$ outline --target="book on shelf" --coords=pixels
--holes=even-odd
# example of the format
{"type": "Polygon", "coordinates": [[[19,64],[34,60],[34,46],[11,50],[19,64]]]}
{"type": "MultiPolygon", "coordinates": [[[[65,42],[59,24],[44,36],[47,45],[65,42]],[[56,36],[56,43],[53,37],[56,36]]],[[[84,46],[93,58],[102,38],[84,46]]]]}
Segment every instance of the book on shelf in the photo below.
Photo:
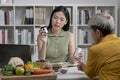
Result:
{"type": "Polygon", "coordinates": [[[12,29],[8,29],[8,43],[12,43],[13,45],[14,41],[14,33],[12,29]]]}
{"type": "Polygon", "coordinates": [[[92,39],[90,31],[87,29],[78,29],[78,33],[77,31],[78,37],[78,44],[88,44],[93,42],[92,39]]]}
{"type": "Polygon", "coordinates": [[[84,40],[83,38],[84,42],[85,43],[87,44],[88,42],[88,31],[85,31],[84,36],[84,40]]]}
{"type": "Polygon", "coordinates": [[[3,10],[0,10],[0,25],[4,25],[5,24],[5,20],[4,15],[5,15],[3,10]]]}
{"type": "Polygon", "coordinates": [[[90,18],[90,14],[88,10],[84,10],[85,14],[85,24],[88,24],[88,22],[90,18]]]}
{"type": "Polygon", "coordinates": [[[9,25],[10,20],[9,22],[10,19],[8,18],[10,17],[9,10],[8,10],[6,11],[5,12],[5,25],[9,25]]]}
{"type": "Polygon", "coordinates": [[[88,24],[88,22],[90,18],[91,14],[89,10],[79,10],[78,13],[79,16],[78,23],[82,25],[88,24]]]}
{"type": "Polygon", "coordinates": [[[34,15],[33,8],[30,8],[29,11],[29,24],[34,24],[34,15]]]}
{"type": "Polygon", "coordinates": [[[18,39],[17,43],[18,42],[17,44],[21,44],[22,39],[21,41],[22,37],[21,39],[21,31],[20,30],[16,31],[19,32],[15,34],[19,34],[15,36],[18,36],[17,39],[18,37],[17,41],[18,39]]]}
{"type": "Polygon", "coordinates": [[[43,21],[42,19],[44,25],[45,23],[46,25],[46,8],[43,8],[43,21]]]}
{"type": "Polygon", "coordinates": [[[78,44],[83,44],[83,30],[82,29],[78,29],[77,34],[77,36],[78,40],[77,38],[78,42],[77,40],[78,44]]]}
{"type": "Polygon", "coordinates": [[[28,42],[27,37],[28,33],[27,35],[28,31],[28,30],[23,29],[21,32],[21,44],[26,44],[28,42]]]}
{"type": "Polygon", "coordinates": [[[0,43],[3,44],[7,44],[8,42],[8,30],[4,29],[1,29],[0,32],[0,43]]]}
{"type": "Polygon", "coordinates": [[[16,36],[15,34],[16,38],[15,44],[31,44],[32,42],[31,38],[32,40],[32,34],[29,30],[25,29],[21,30],[16,29],[15,33],[16,31],[16,36]]]}
{"type": "Polygon", "coordinates": [[[27,44],[32,44],[32,32],[28,31],[27,38],[28,41],[27,44]]]}
{"type": "Polygon", "coordinates": [[[5,30],[2,30],[2,44],[5,44],[5,30]]]}
{"type": "Polygon", "coordinates": [[[35,10],[35,24],[38,25],[44,24],[45,26],[46,22],[46,8],[42,8],[36,7],[35,10]]]}
{"type": "Polygon", "coordinates": [[[13,10],[5,10],[7,11],[0,10],[0,25],[10,25],[14,24],[14,14],[13,10]]]}
{"type": "Polygon", "coordinates": [[[13,2],[13,0],[0,0],[0,4],[12,4],[13,2]]]}
{"type": "Polygon", "coordinates": [[[14,23],[14,12],[15,11],[11,10],[9,12],[9,25],[13,25],[14,23]]]}
{"type": "Polygon", "coordinates": [[[25,19],[24,24],[29,24],[29,16],[30,18],[29,13],[29,8],[26,8],[25,12],[25,16],[24,19],[25,17],[24,21],[25,19]]]}
{"type": "Polygon", "coordinates": [[[40,24],[40,20],[39,17],[40,19],[39,8],[35,8],[35,24],[40,24]]]}
{"type": "Polygon", "coordinates": [[[15,35],[16,41],[15,39],[15,44],[16,44],[20,43],[18,41],[19,32],[18,34],[18,29],[16,29],[15,31],[15,35]]]}
{"type": "Polygon", "coordinates": [[[85,25],[85,15],[84,10],[80,10],[79,13],[79,24],[83,25],[84,23],[85,25]]]}
{"type": "Polygon", "coordinates": [[[23,20],[24,24],[34,24],[34,15],[33,8],[31,7],[27,7],[25,11],[25,16],[22,17],[26,19],[23,19],[24,21],[23,20]]]}

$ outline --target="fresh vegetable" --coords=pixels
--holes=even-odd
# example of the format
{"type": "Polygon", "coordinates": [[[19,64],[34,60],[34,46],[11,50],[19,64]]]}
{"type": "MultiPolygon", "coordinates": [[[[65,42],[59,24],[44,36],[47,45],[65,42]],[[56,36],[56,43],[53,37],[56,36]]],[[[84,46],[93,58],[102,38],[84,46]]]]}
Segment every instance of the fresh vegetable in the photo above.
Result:
{"type": "Polygon", "coordinates": [[[10,76],[16,74],[14,73],[15,69],[13,66],[14,65],[8,64],[6,65],[4,65],[2,69],[2,72],[3,76],[10,76]]]}
{"type": "Polygon", "coordinates": [[[13,65],[15,67],[19,65],[20,65],[24,66],[24,62],[21,58],[17,57],[12,57],[8,63],[9,64],[13,65]]]}
{"type": "Polygon", "coordinates": [[[16,67],[15,71],[16,75],[23,75],[25,71],[26,70],[22,67],[18,67],[20,66],[16,67]]]}
{"type": "Polygon", "coordinates": [[[33,62],[34,68],[41,68],[42,70],[43,66],[43,65],[36,62],[33,62]]]}
{"type": "Polygon", "coordinates": [[[47,68],[46,70],[44,66],[49,64],[49,62],[42,60],[40,61],[42,62],[34,62],[28,61],[28,62],[24,64],[23,60],[21,58],[17,57],[12,57],[9,61],[7,65],[6,65],[2,68],[2,72],[3,76],[7,76],[18,75],[29,75],[36,74],[34,75],[41,74],[45,74],[53,72],[50,67],[49,69],[47,68]]]}
{"type": "Polygon", "coordinates": [[[35,75],[40,74],[44,74],[51,73],[53,71],[49,69],[34,69],[33,74],[37,74],[35,75]]]}
{"type": "Polygon", "coordinates": [[[34,67],[33,63],[26,63],[24,66],[25,70],[29,70],[32,71],[34,67]]]}
{"type": "Polygon", "coordinates": [[[29,70],[25,70],[25,73],[23,74],[27,75],[31,75],[31,71],[29,70]]]}

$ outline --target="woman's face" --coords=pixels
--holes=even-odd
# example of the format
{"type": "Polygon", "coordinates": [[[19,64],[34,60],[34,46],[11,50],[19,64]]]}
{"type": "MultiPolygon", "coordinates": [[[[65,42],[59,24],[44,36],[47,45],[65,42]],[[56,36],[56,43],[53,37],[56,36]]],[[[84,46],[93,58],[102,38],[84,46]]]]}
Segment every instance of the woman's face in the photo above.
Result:
{"type": "Polygon", "coordinates": [[[52,29],[53,29],[57,31],[62,29],[63,27],[63,26],[67,24],[67,21],[65,16],[63,12],[61,11],[59,12],[57,12],[53,14],[52,19],[52,29]]]}

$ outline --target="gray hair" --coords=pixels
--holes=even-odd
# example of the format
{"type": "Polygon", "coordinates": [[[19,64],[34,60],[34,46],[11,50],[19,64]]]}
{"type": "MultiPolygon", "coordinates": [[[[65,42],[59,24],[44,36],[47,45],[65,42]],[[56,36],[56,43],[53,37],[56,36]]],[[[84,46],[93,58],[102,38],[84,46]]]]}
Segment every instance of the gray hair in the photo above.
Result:
{"type": "Polygon", "coordinates": [[[95,15],[91,17],[91,18],[88,23],[88,24],[93,30],[93,26],[94,26],[94,30],[97,29],[98,29],[104,34],[106,34],[104,36],[113,32],[115,26],[114,25],[114,19],[113,18],[110,14],[106,13],[99,13],[95,15]]]}

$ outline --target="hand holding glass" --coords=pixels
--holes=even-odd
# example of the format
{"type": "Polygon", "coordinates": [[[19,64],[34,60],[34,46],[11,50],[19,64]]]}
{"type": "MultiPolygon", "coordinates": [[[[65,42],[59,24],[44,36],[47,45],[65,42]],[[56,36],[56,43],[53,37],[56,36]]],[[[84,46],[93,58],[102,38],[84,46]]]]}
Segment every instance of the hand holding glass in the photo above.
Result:
{"type": "Polygon", "coordinates": [[[40,27],[40,31],[42,35],[46,36],[48,33],[48,31],[46,27],[44,26],[42,27],[40,27]]]}
{"type": "Polygon", "coordinates": [[[83,52],[81,48],[76,48],[74,55],[74,59],[75,58],[77,62],[81,63],[82,62],[83,52]]]}

